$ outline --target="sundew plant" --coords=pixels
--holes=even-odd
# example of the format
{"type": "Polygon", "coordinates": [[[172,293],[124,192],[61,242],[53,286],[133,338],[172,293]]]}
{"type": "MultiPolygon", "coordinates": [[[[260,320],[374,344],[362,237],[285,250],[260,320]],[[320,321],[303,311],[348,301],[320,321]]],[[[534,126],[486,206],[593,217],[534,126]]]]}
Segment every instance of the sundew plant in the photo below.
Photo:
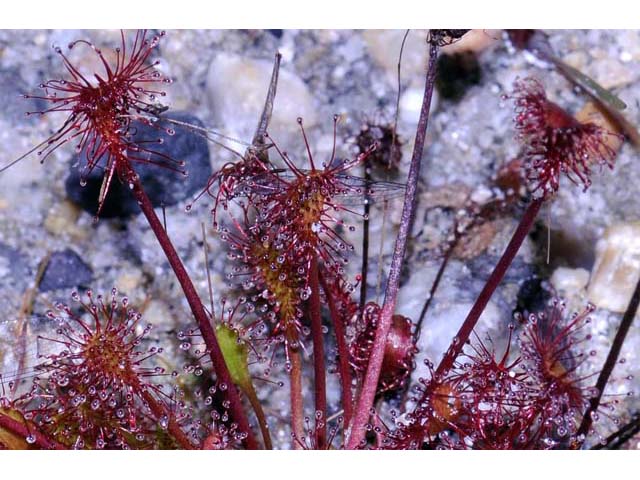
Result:
{"type": "Polygon", "coordinates": [[[1,35],[0,88],[7,89],[0,180],[0,449],[592,449],[633,447],[640,429],[634,390],[639,336],[634,321],[640,300],[634,166],[638,145],[638,33],[522,30],[318,31],[224,31],[206,32],[141,30],[113,32],[6,32],[1,35]],[[41,45],[54,39],[53,51],[41,45]]]}

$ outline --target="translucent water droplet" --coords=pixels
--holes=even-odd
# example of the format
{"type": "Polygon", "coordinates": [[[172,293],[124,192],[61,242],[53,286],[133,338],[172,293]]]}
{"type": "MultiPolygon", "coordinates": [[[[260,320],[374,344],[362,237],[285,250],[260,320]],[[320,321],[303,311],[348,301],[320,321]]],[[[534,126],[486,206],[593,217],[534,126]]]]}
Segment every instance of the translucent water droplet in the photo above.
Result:
{"type": "Polygon", "coordinates": [[[311,294],[311,289],[308,287],[307,287],[300,292],[300,298],[305,301],[309,299],[311,294]]]}
{"type": "Polygon", "coordinates": [[[164,430],[166,430],[167,429],[169,424],[169,420],[168,416],[164,415],[160,417],[159,422],[160,427],[164,430]]]}

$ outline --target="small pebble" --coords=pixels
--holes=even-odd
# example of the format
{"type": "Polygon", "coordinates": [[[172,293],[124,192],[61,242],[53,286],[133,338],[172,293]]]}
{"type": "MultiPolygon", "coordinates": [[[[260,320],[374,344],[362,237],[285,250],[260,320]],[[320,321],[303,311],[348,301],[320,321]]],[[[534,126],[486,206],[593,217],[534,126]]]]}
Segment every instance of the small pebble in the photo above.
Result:
{"type": "Polygon", "coordinates": [[[576,268],[558,267],[553,273],[550,279],[551,284],[559,291],[564,292],[567,294],[573,294],[585,289],[589,281],[589,271],[583,268],[576,268]]]}
{"type": "Polygon", "coordinates": [[[82,259],[77,253],[70,249],[65,250],[52,253],[39,286],[40,292],[45,292],[62,289],[67,289],[90,286],[93,277],[93,273],[91,269],[82,259]]]}
{"type": "Polygon", "coordinates": [[[141,271],[135,267],[129,266],[123,274],[119,276],[116,280],[116,285],[120,291],[129,293],[129,294],[139,287],[143,279],[143,275],[141,271]]]}
{"type": "MultiPolygon", "coordinates": [[[[420,87],[407,89],[402,95],[400,99],[400,117],[402,121],[414,126],[418,123],[422,106],[424,89],[420,87]]],[[[430,108],[430,112],[432,112],[437,108],[438,102],[438,96],[437,91],[434,91],[431,101],[430,108]]]]}
{"type": "Polygon", "coordinates": [[[59,236],[65,234],[69,234],[77,236],[80,234],[81,230],[77,227],[76,223],[79,217],[80,211],[77,205],[67,200],[66,200],[53,205],[44,221],[44,226],[46,230],[54,235],[59,236]]]}
{"type": "Polygon", "coordinates": [[[612,226],[606,230],[603,236],[596,244],[596,260],[591,273],[591,277],[588,288],[588,299],[598,307],[621,313],[625,311],[630,300],[636,284],[640,276],[640,221],[612,226]]]}
{"type": "MultiPolygon", "coordinates": [[[[207,90],[210,107],[217,121],[225,125],[225,133],[245,141],[251,141],[260,118],[269,86],[273,67],[273,59],[258,60],[221,52],[212,62],[208,73],[207,90]]],[[[279,136],[287,132],[297,132],[299,128],[296,119],[302,116],[306,127],[316,124],[316,108],[312,95],[303,80],[291,71],[291,66],[283,63],[279,73],[277,96],[268,132],[278,141],[279,136]]]]}
{"type": "Polygon", "coordinates": [[[436,87],[442,98],[447,100],[458,101],[462,99],[469,88],[479,84],[481,80],[481,71],[479,62],[475,54],[468,51],[463,51],[455,54],[442,54],[438,59],[438,69],[436,79],[436,87]]]}

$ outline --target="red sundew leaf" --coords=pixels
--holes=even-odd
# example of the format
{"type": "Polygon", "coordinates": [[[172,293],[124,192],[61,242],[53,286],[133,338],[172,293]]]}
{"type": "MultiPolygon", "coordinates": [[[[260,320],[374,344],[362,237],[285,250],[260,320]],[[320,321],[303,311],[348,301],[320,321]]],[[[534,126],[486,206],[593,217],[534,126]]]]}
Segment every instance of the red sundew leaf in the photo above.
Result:
{"type": "Polygon", "coordinates": [[[581,183],[585,190],[591,185],[591,175],[593,166],[606,166],[613,169],[616,153],[607,143],[608,137],[618,135],[610,132],[592,123],[580,123],[556,104],[548,100],[543,86],[539,80],[530,77],[516,80],[512,96],[515,106],[515,127],[518,132],[518,136],[524,146],[524,164],[528,179],[532,185],[532,192],[535,196],[548,198],[556,193],[559,188],[561,175],[565,175],[574,183],[581,183]]]}
{"type": "MultiPolygon", "coordinates": [[[[379,383],[380,391],[394,390],[402,386],[408,377],[413,367],[414,356],[417,351],[415,344],[413,324],[408,318],[401,315],[393,315],[392,324],[386,341],[379,383]]],[[[373,302],[369,302],[365,307],[361,324],[357,326],[357,333],[350,347],[350,362],[353,370],[362,376],[366,371],[381,310],[379,306],[373,302]]]]}
{"type": "MultiPolygon", "coordinates": [[[[121,35],[121,46],[115,49],[115,62],[110,64],[102,51],[86,40],[71,42],[69,49],[84,46],[93,49],[103,67],[103,71],[95,73],[93,77],[86,78],[58,46],[55,51],[62,59],[67,75],[64,79],[50,80],[40,85],[44,92],[40,95],[25,95],[48,103],[50,108],[36,112],[28,112],[28,115],[43,115],[54,112],[68,113],[67,118],[59,129],[37,148],[42,162],[60,147],[68,143],[75,143],[76,153],[84,152],[84,163],[81,167],[81,175],[84,179],[96,168],[104,169],[104,178],[99,199],[100,211],[114,177],[119,176],[121,181],[128,182],[127,176],[131,171],[128,165],[135,162],[150,163],[182,173],[184,162],[175,160],[154,152],[152,148],[134,143],[131,137],[136,128],[131,124],[134,119],[150,123],[149,115],[158,111],[156,100],[166,94],[154,85],[171,83],[170,79],[163,76],[156,68],[159,62],[149,63],[150,58],[164,32],[149,39],[145,30],[137,32],[132,45],[128,47],[123,31],[121,35]]],[[[172,130],[167,128],[166,133],[171,134],[172,130]]]]}
{"type": "Polygon", "coordinates": [[[176,413],[168,407],[172,400],[169,393],[163,392],[163,385],[153,380],[164,375],[164,369],[153,365],[150,359],[163,351],[153,345],[145,348],[143,342],[152,327],[141,325],[142,316],[129,306],[126,298],[116,299],[117,292],[114,288],[108,300],[88,290],[86,303],[76,292],[71,296],[79,305],[78,311],[68,305],[57,304],[57,313],[49,312],[47,317],[58,326],[53,333],[38,335],[38,341],[45,345],[54,345],[55,353],[39,353],[38,378],[34,378],[33,386],[23,400],[23,413],[39,430],[65,445],[76,448],[125,448],[129,446],[141,448],[153,446],[157,429],[165,430],[175,419],[169,419],[167,412],[176,413]]]}

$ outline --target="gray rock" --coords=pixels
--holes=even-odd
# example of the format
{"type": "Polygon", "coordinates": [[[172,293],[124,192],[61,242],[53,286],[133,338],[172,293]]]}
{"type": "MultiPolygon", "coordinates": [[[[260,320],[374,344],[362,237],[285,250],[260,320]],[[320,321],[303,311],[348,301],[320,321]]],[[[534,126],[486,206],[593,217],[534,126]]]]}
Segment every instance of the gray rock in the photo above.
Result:
{"type": "Polygon", "coordinates": [[[29,282],[30,276],[30,270],[27,257],[19,251],[11,247],[0,242],[0,283],[4,289],[8,289],[12,286],[22,290],[29,282]]]}
{"type": "Polygon", "coordinates": [[[82,259],[77,253],[70,249],[66,249],[52,254],[49,262],[39,286],[39,291],[44,292],[62,289],[66,289],[89,286],[93,277],[93,273],[91,269],[82,259]]]}

